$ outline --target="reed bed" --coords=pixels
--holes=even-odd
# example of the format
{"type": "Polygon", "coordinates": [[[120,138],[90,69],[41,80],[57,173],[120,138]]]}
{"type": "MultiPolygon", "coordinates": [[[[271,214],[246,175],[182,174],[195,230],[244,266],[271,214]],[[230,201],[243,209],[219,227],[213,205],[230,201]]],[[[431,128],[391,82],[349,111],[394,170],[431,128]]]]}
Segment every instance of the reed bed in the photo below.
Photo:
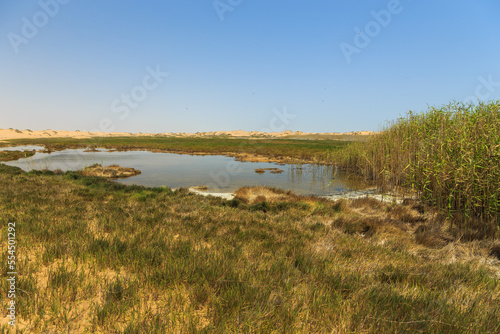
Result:
{"type": "Polygon", "coordinates": [[[480,224],[494,228],[488,232],[497,232],[500,219],[500,100],[475,104],[452,103],[438,108],[430,106],[426,112],[419,114],[411,112],[391,123],[378,135],[365,142],[356,143],[346,148],[339,156],[338,162],[342,165],[363,174],[366,178],[374,180],[384,190],[400,187],[416,190],[426,203],[442,209],[462,227],[480,224]]]}

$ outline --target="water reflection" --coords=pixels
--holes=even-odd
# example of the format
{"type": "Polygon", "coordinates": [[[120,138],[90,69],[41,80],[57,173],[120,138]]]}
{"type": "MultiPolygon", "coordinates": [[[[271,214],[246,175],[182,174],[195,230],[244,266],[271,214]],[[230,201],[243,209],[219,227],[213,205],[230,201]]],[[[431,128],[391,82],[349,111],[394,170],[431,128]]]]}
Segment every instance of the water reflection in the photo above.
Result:
{"type": "Polygon", "coordinates": [[[289,165],[289,181],[293,184],[309,184],[311,193],[318,194],[318,188],[322,194],[337,194],[355,190],[361,190],[367,188],[368,184],[361,178],[350,174],[342,170],[338,166],[332,165],[322,165],[299,164],[295,165],[289,165]]]}
{"type": "Polygon", "coordinates": [[[87,152],[83,150],[68,149],[68,150],[50,153],[37,153],[32,157],[6,163],[6,164],[19,167],[27,171],[34,169],[67,170],[78,170],[96,163],[106,165],[117,164],[123,167],[130,167],[140,170],[142,174],[127,179],[117,180],[116,182],[149,186],[167,186],[172,188],[196,186],[207,186],[209,192],[232,192],[243,186],[253,186],[264,185],[293,191],[298,194],[333,195],[353,190],[358,190],[366,188],[366,184],[355,178],[351,177],[334,166],[322,166],[305,164],[291,165],[263,162],[246,162],[236,161],[230,157],[209,155],[205,156],[167,153],[156,153],[144,151],[111,152],[107,151],[87,152]],[[268,170],[274,168],[282,169],[283,173],[275,173],[267,172],[260,174],[254,171],[259,168],[268,170]]]}

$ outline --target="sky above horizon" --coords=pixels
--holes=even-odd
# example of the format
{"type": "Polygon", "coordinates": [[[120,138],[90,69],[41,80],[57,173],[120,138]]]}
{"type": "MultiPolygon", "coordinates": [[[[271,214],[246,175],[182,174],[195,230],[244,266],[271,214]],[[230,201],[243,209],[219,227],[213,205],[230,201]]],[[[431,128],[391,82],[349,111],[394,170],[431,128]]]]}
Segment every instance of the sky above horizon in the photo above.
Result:
{"type": "Polygon", "coordinates": [[[239,0],[103,1],[51,0],[29,1],[0,0],[0,92],[1,108],[0,128],[7,129],[149,132],[190,132],[223,130],[270,131],[340,132],[381,129],[387,122],[404,115],[408,111],[423,112],[430,106],[440,106],[453,101],[500,100],[500,19],[500,0],[453,0],[431,1],[415,0],[329,1],[239,0]]]}

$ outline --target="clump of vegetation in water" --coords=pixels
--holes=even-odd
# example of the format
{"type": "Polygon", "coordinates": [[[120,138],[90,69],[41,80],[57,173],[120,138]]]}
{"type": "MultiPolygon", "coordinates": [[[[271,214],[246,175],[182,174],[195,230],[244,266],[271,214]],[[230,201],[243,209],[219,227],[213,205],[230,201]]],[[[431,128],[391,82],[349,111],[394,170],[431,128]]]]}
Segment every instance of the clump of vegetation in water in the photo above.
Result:
{"type": "Polygon", "coordinates": [[[133,168],[122,167],[117,165],[103,166],[100,164],[94,164],[84,168],[80,173],[87,176],[94,176],[103,177],[111,179],[132,177],[133,176],[141,174],[141,171],[137,170],[133,168]]]}
{"type": "Polygon", "coordinates": [[[282,169],[271,167],[273,168],[259,168],[255,169],[255,173],[260,174],[262,174],[266,172],[266,171],[270,171],[270,173],[275,174],[280,174],[284,171],[282,169]]]}
{"type": "Polygon", "coordinates": [[[500,222],[500,101],[486,103],[472,104],[453,103],[439,108],[430,107],[427,112],[420,114],[409,112],[406,116],[391,123],[386,130],[364,142],[351,145],[343,151],[339,161],[342,165],[364,174],[367,178],[374,179],[384,189],[400,186],[409,187],[418,191],[425,202],[442,209],[457,222],[464,226],[482,224],[489,233],[495,233],[500,222]]]}

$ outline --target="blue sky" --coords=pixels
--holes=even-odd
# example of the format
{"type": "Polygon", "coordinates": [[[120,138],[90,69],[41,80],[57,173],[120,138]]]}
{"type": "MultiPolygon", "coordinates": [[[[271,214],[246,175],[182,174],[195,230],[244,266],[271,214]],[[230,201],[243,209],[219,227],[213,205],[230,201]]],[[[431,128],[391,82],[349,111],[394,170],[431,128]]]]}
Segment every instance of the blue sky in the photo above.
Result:
{"type": "Polygon", "coordinates": [[[499,0],[455,1],[393,0],[375,1],[195,0],[136,1],[58,0],[24,1],[0,0],[0,128],[150,132],[189,132],[223,130],[283,130],[314,132],[338,132],[362,130],[379,130],[386,122],[405,114],[408,110],[423,111],[430,105],[440,105],[472,98],[485,100],[500,99],[500,4],[499,0]],[[289,115],[275,122],[277,113],[289,115]]]}

